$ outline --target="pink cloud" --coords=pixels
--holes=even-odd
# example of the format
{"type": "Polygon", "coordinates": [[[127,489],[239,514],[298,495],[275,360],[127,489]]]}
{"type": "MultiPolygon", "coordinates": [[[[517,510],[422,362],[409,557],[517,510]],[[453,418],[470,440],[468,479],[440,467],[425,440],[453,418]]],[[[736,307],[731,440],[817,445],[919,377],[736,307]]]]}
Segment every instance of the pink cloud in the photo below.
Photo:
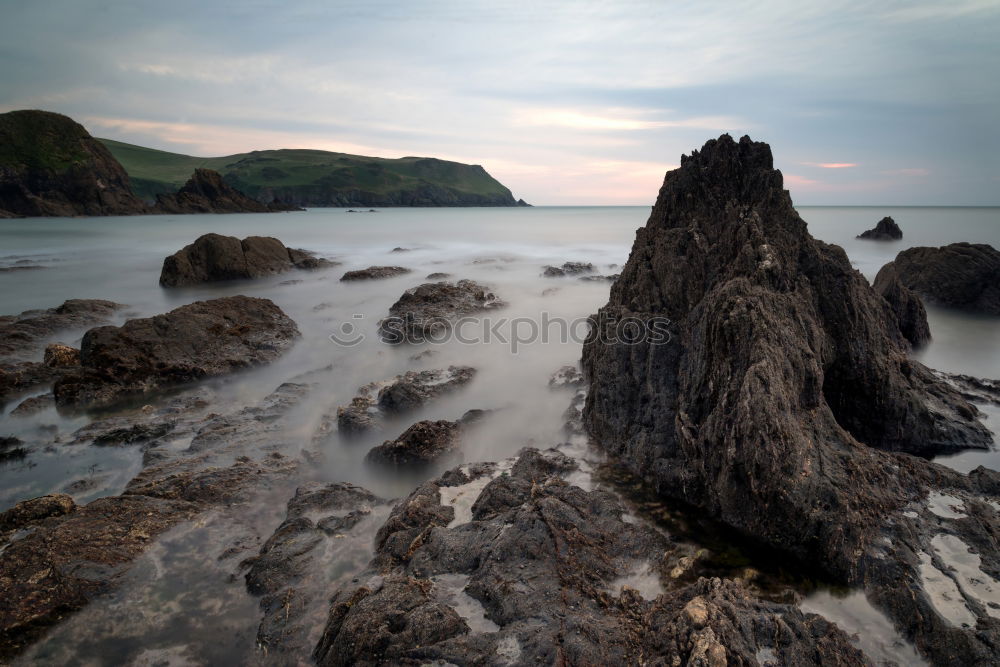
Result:
{"type": "Polygon", "coordinates": [[[827,169],[837,169],[850,168],[858,166],[858,163],[832,163],[802,162],[803,165],[817,167],[827,169]]]}
{"type": "Polygon", "coordinates": [[[819,181],[802,177],[798,175],[789,173],[784,173],[784,181],[786,186],[805,186],[818,184],[819,181]]]}

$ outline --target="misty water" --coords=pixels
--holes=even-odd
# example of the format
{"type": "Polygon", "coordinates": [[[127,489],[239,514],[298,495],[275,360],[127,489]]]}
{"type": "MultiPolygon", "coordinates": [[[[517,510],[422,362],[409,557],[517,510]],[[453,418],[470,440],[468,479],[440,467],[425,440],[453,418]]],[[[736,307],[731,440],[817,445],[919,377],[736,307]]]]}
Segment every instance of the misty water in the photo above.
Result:
{"type": "MultiPolygon", "coordinates": [[[[232,412],[261,400],[282,383],[305,374],[316,385],[283,440],[290,455],[317,448],[323,454],[281,493],[260,498],[259,512],[234,525],[232,518],[211,513],[165,534],[133,567],[119,591],[92,604],[51,631],[23,660],[87,663],[175,664],[196,655],[210,664],[244,664],[256,659],[257,600],[246,593],[240,570],[217,557],[230,543],[255,535],[265,539],[284,517],[284,504],[300,480],[350,481],[387,498],[399,498],[443,468],[399,472],[365,464],[367,450],[420,419],[456,419],[472,408],[503,409],[462,442],[465,461],[502,460],[528,445],[544,448],[566,443],[562,416],[573,394],[548,388],[548,378],[558,367],[579,361],[586,317],[607,301],[609,282],[540,277],[544,265],[575,261],[593,262],[599,274],[617,273],[628,255],[636,229],[645,223],[649,207],[538,207],[467,209],[384,209],[372,214],[324,208],[289,214],[158,216],[0,221],[0,267],[27,260],[46,268],[0,273],[0,314],[56,306],[71,298],[104,298],[128,305],[115,322],[157,314],[193,301],[240,294],[271,299],[297,323],[303,337],[289,353],[271,365],[170,393],[207,392],[212,413],[232,412]],[[165,291],[157,285],[162,259],[207,231],[236,236],[267,235],[342,263],[329,271],[288,273],[255,281],[165,291]],[[376,325],[403,291],[420,284],[434,271],[483,282],[510,305],[489,315],[489,327],[466,327],[472,341],[392,347],[377,340],[376,325]],[[478,368],[474,382],[360,440],[344,441],[334,432],[317,445],[312,440],[324,414],[350,402],[359,386],[411,370],[446,367],[455,363],[478,368]],[[413,273],[385,280],[341,283],[342,272],[372,265],[402,265],[413,273]],[[337,344],[330,336],[359,341],[352,345],[337,344]]],[[[72,433],[97,415],[65,416],[51,409],[26,418],[8,416],[16,401],[2,407],[0,436],[16,435],[27,443],[28,457],[0,464],[0,511],[21,500],[67,489],[74,481],[89,480],[73,497],[79,503],[119,493],[141,467],[142,447],[100,447],[84,442],[72,445],[72,433]]],[[[856,268],[871,280],[880,267],[906,247],[966,241],[1000,245],[1000,208],[850,208],[800,207],[814,237],[843,246],[856,268]],[[891,214],[904,230],[904,241],[892,243],[861,241],[853,237],[891,214]]],[[[931,307],[927,308],[933,342],[916,357],[933,368],[1000,379],[1000,320],[931,307]]],[[[808,609],[833,616],[876,657],[909,659],[911,652],[861,595],[814,587],[801,585],[808,609]]],[[[980,464],[1000,470],[1000,455],[993,451],[964,453],[940,460],[964,472],[980,464]]],[[[371,548],[364,542],[343,555],[330,583],[363,568],[371,548]]],[[[600,452],[574,440],[563,449],[595,468],[602,463],[600,452]]],[[[78,346],[83,331],[60,333],[58,341],[78,346]]],[[[997,432],[1000,411],[987,409],[987,423],[997,432]]],[[[658,522],[635,503],[636,520],[658,522]]],[[[371,537],[382,515],[369,521],[371,537]]],[[[758,570],[773,569],[748,557],[758,570]]],[[[144,402],[163,402],[167,396],[152,396],[144,402]]]]}

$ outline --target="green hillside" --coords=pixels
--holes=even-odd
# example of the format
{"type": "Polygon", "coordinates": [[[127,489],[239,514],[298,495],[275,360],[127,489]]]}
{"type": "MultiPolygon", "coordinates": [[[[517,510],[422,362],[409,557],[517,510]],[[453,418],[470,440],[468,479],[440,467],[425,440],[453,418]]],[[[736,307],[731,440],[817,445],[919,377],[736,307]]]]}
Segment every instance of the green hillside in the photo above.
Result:
{"type": "Polygon", "coordinates": [[[137,195],[152,200],[159,193],[174,192],[186,182],[196,168],[208,168],[220,172],[226,181],[247,194],[262,201],[277,199],[303,206],[470,205],[517,205],[510,191],[479,166],[428,158],[411,157],[388,159],[304,149],[265,150],[222,157],[202,158],[151,149],[106,139],[100,139],[128,172],[137,195]]]}

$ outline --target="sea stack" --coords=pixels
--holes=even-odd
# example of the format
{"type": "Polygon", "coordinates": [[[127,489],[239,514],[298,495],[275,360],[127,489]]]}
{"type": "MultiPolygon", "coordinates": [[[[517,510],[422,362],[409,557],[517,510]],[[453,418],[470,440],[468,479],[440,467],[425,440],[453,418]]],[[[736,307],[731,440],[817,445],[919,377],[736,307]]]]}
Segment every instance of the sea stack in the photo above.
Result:
{"type": "Polygon", "coordinates": [[[925,298],[929,303],[989,315],[1000,315],[1000,252],[988,244],[954,243],[940,248],[928,247],[914,247],[900,252],[894,261],[886,265],[882,270],[892,268],[903,285],[925,298]]]}
{"type": "MultiPolygon", "coordinates": [[[[591,388],[583,411],[586,427],[599,444],[653,484],[660,494],[692,504],[740,531],[816,566],[846,583],[863,589],[931,659],[969,663],[989,659],[1000,638],[1000,628],[984,600],[969,606],[975,629],[950,624],[920,562],[932,560],[940,520],[928,510],[927,495],[947,487],[971,505],[998,491],[986,483],[987,474],[966,476],[898,451],[926,456],[971,447],[987,448],[992,436],[976,418],[977,410],[923,366],[907,357],[907,347],[892,309],[852,267],[842,248],[813,239],[794,207],[767,144],[724,135],[681,159],[681,167],[668,173],[646,226],[639,229],[629,258],[583,349],[583,367],[591,388]],[[669,336],[635,337],[635,320],[651,327],[669,321],[669,336]]],[[[996,512],[970,513],[966,522],[948,529],[972,545],[1000,529],[996,512]]],[[[992,572],[1000,563],[995,550],[979,549],[984,568],[992,572]]]]}
{"type": "Polygon", "coordinates": [[[895,222],[892,217],[886,216],[878,222],[876,226],[872,229],[868,230],[857,236],[858,239],[889,241],[900,240],[903,236],[902,231],[895,222]]]}

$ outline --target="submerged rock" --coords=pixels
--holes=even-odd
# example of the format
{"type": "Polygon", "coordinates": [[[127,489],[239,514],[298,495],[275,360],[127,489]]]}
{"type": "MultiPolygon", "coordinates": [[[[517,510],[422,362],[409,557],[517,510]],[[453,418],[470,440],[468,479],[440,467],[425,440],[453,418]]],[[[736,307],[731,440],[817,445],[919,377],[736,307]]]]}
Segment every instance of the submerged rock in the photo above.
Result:
{"type": "Polygon", "coordinates": [[[305,210],[295,205],[276,201],[266,204],[251,198],[225,182],[221,174],[211,169],[197,168],[190,179],[175,194],[158,194],[156,203],[151,212],[164,214],[221,213],[256,213],[298,211],[305,210]]]}
{"type": "Polygon", "coordinates": [[[326,627],[313,656],[319,665],[460,664],[640,664],[755,664],[760,651],[769,650],[781,664],[865,664],[864,657],[834,625],[790,606],[761,602],[733,581],[703,580],[665,596],[625,586],[623,575],[648,564],[655,580],[668,540],[650,527],[623,521],[619,502],[607,491],[587,492],[562,480],[576,465],[563,455],[526,450],[513,463],[461,467],[423,485],[398,504],[376,536],[376,554],[368,569],[334,594],[326,627]]]}
{"type": "Polygon", "coordinates": [[[127,394],[146,392],[155,388],[227,374],[237,370],[273,361],[290,346],[299,335],[296,325],[272,302],[266,299],[236,296],[189,304],[155,317],[130,320],[120,327],[107,326],[91,329],[84,337],[81,349],[82,371],[62,377],[53,388],[56,400],[59,405],[82,406],[108,404],[127,394]]]}
{"type": "MultiPolygon", "coordinates": [[[[933,588],[923,584],[918,554],[933,554],[932,538],[941,525],[931,513],[906,510],[943,488],[971,496],[987,492],[969,477],[899,452],[929,455],[990,445],[991,433],[976,420],[977,410],[926,368],[907,357],[905,344],[889,307],[851,266],[842,249],[813,239],[792,205],[766,144],[723,136],[682,159],[680,168],[668,173],[647,225],[639,231],[629,259],[584,348],[583,365],[590,387],[584,413],[587,429],[598,443],[656,486],[660,493],[690,504],[753,537],[819,567],[850,585],[860,587],[935,661],[971,664],[994,659],[1000,627],[983,602],[972,611],[977,630],[955,627],[935,609],[933,588]],[[669,321],[670,339],[624,340],[617,324],[627,319],[649,323],[669,321]]],[[[976,549],[986,571],[997,572],[1000,560],[986,545],[1000,529],[995,512],[982,511],[947,527],[976,549]]]]}
{"type": "Polygon", "coordinates": [[[382,279],[394,277],[412,272],[412,270],[404,267],[394,266],[372,266],[365,269],[355,270],[346,272],[340,279],[342,281],[354,281],[361,280],[382,279]]]}
{"type": "Polygon", "coordinates": [[[371,383],[360,388],[350,405],[337,408],[338,429],[342,434],[353,435],[377,428],[379,418],[385,414],[400,414],[419,407],[470,382],[476,374],[476,369],[468,366],[451,366],[446,369],[411,371],[388,380],[371,383]]]}
{"type": "Polygon", "coordinates": [[[919,348],[931,340],[931,335],[923,302],[917,294],[905,286],[900,280],[894,264],[890,262],[879,271],[874,281],[873,286],[874,291],[886,299],[897,319],[900,331],[913,348],[919,348]]]}
{"type": "Polygon", "coordinates": [[[390,309],[389,316],[379,323],[379,332],[383,341],[390,344],[421,342],[445,334],[459,318],[505,307],[506,303],[500,299],[485,286],[470,280],[461,280],[456,283],[446,282],[426,283],[406,291],[390,309]]]}
{"type": "Polygon", "coordinates": [[[47,341],[60,332],[90,327],[107,322],[120,310],[126,306],[111,301],[91,299],[73,299],[65,301],[60,307],[41,310],[30,310],[17,315],[0,317],[0,360],[15,361],[26,361],[36,357],[47,341]]]}
{"type": "Polygon", "coordinates": [[[933,304],[992,315],[1000,315],[1000,252],[987,244],[956,243],[938,248],[926,247],[915,247],[900,252],[894,261],[882,268],[893,267],[901,283],[933,304]]]}
{"type": "Polygon", "coordinates": [[[591,273],[596,269],[592,263],[576,262],[565,262],[561,267],[557,267],[549,265],[545,266],[542,275],[544,277],[561,277],[571,275],[577,275],[587,273],[591,273]]]}
{"type": "Polygon", "coordinates": [[[860,239],[889,241],[902,239],[903,235],[899,227],[891,217],[887,216],[878,222],[876,226],[872,229],[868,230],[857,236],[860,239]]]}
{"type": "Polygon", "coordinates": [[[277,238],[253,236],[243,239],[211,233],[200,236],[196,241],[164,259],[159,282],[162,287],[180,287],[227,280],[252,279],[284,272],[294,268],[305,269],[315,269],[333,266],[328,260],[317,258],[308,251],[287,248],[277,238]]]}

